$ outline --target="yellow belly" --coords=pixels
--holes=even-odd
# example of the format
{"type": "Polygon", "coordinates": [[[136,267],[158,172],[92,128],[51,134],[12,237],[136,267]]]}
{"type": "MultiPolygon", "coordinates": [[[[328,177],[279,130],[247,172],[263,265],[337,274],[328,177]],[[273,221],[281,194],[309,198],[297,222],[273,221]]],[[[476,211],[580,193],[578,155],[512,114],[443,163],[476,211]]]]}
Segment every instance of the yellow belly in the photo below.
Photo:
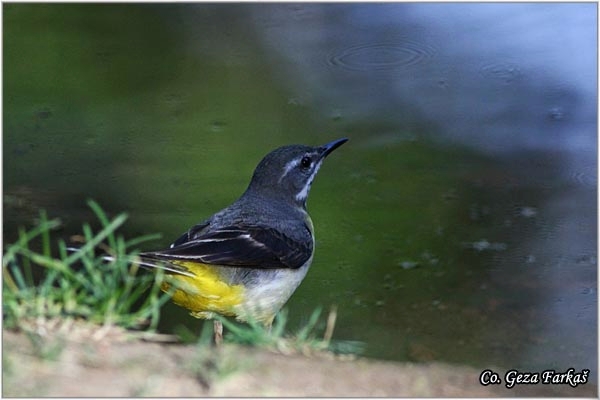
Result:
{"type": "Polygon", "coordinates": [[[191,315],[198,318],[208,319],[212,318],[217,314],[236,317],[240,321],[261,323],[267,326],[271,324],[276,314],[289,298],[303,279],[312,261],[312,256],[303,266],[297,269],[286,269],[260,270],[260,279],[255,275],[247,283],[239,282],[239,278],[234,279],[234,283],[229,283],[236,271],[236,267],[224,267],[191,262],[171,262],[193,274],[193,276],[167,273],[162,287],[164,291],[173,291],[172,299],[176,304],[189,310],[191,315]]]}
{"type": "Polygon", "coordinates": [[[198,318],[213,318],[215,313],[227,316],[236,316],[235,308],[244,302],[244,287],[241,285],[230,285],[222,279],[214,266],[199,263],[181,262],[176,264],[185,268],[196,276],[192,277],[184,275],[171,274],[167,274],[164,282],[161,288],[165,291],[174,290],[172,299],[176,304],[189,310],[192,315],[198,318]]]}

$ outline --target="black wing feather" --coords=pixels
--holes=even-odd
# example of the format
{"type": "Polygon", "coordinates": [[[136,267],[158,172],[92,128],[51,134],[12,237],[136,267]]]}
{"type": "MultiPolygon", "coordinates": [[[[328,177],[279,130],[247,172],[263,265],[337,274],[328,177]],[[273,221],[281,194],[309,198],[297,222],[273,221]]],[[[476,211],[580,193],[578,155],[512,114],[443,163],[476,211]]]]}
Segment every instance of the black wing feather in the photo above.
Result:
{"type": "Polygon", "coordinates": [[[312,253],[312,240],[302,242],[291,238],[275,229],[258,226],[231,226],[193,236],[187,233],[174,242],[171,248],[161,251],[142,254],[165,260],[197,261],[203,263],[237,267],[260,268],[299,268],[309,259],[312,253]],[[185,241],[186,235],[189,240],[185,241]]]}
{"type": "Polygon", "coordinates": [[[206,222],[195,225],[183,234],[170,245],[170,248],[176,247],[189,241],[196,235],[204,229],[209,226],[209,222],[206,222]]]}

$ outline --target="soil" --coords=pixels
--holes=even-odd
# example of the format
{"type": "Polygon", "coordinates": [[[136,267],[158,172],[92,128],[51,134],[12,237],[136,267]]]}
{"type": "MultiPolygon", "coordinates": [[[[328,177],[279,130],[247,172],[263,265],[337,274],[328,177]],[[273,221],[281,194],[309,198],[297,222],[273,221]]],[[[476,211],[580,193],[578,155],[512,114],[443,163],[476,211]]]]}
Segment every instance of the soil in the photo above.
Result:
{"type": "Polygon", "coordinates": [[[121,332],[92,332],[64,335],[36,335],[4,330],[3,335],[3,397],[271,397],[455,397],[574,396],[597,397],[597,386],[588,383],[574,388],[567,385],[519,385],[509,390],[503,385],[482,386],[479,382],[481,371],[470,367],[433,362],[424,364],[393,362],[335,356],[329,353],[307,354],[284,354],[274,351],[226,344],[218,348],[212,347],[129,339],[121,332]]]}

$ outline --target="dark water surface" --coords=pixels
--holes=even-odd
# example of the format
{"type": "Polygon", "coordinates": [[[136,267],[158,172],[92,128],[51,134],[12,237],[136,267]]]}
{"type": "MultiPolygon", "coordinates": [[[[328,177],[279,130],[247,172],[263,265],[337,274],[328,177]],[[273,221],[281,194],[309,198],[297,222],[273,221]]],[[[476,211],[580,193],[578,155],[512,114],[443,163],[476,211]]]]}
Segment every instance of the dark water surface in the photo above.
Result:
{"type": "MultiPolygon", "coordinates": [[[[126,235],[161,232],[164,238],[153,246],[162,248],[187,228],[233,201],[245,188],[256,164],[271,149],[289,143],[320,144],[345,136],[351,140],[327,159],[316,180],[308,203],[317,233],[316,257],[309,274],[288,305],[292,325],[304,322],[317,305],[339,307],[335,338],[365,341],[370,357],[419,361],[440,360],[486,367],[544,370],[589,369],[597,376],[597,12],[595,3],[501,4],[298,4],[61,5],[4,4],[4,111],[3,115],[4,241],[14,241],[17,225],[30,225],[40,207],[64,221],[63,236],[78,232],[82,222],[92,218],[84,199],[95,198],[109,213],[129,212],[126,235]]],[[[171,332],[178,323],[197,329],[199,323],[175,307],[165,309],[162,329],[171,332]]]]}

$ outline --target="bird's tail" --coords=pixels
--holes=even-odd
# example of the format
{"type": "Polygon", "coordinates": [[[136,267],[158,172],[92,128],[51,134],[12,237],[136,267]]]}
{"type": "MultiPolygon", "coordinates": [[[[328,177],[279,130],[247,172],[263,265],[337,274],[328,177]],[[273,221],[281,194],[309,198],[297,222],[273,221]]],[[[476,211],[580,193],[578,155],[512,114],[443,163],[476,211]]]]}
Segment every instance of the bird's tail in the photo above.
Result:
{"type": "MultiPolygon", "coordinates": [[[[135,256],[127,256],[124,258],[120,258],[106,254],[102,255],[102,260],[109,262],[115,262],[123,259],[128,263],[135,264],[148,269],[161,269],[172,274],[183,275],[191,277],[196,276],[184,268],[166,261],[160,260],[146,254],[142,253],[135,256]]],[[[82,249],[75,247],[68,247],[67,250],[71,252],[78,252],[82,249]]]]}

